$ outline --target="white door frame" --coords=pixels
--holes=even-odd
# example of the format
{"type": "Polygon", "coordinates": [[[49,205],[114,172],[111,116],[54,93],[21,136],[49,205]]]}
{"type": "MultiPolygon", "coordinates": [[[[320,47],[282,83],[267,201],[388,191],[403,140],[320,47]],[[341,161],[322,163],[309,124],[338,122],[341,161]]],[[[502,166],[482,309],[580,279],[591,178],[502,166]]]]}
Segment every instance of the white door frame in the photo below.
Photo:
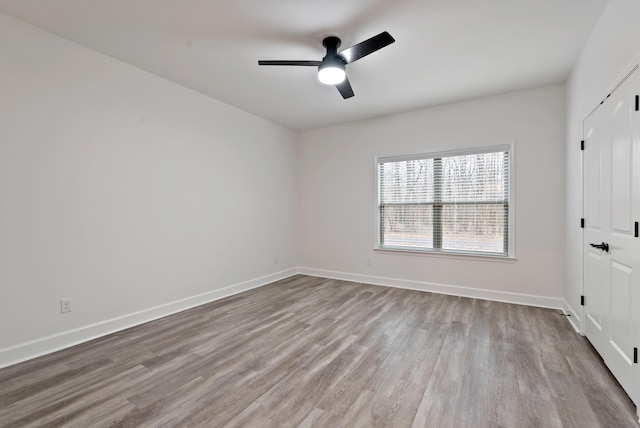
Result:
{"type": "MultiPolygon", "coordinates": [[[[584,126],[587,119],[612,93],[615,89],[619,87],[636,69],[640,68],[640,52],[634,59],[616,78],[608,87],[606,94],[601,100],[582,120],[582,139],[581,143],[584,144],[585,136],[585,131],[584,126]]],[[[584,232],[583,228],[580,234],[580,295],[584,297],[585,289],[584,264],[584,253],[585,249],[584,232]]],[[[585,211],[584,160],[583,151],[580,151],[580,182],[581,204],[581,218],[585,219],[585,211]]],[[[577,312],[579,313],[579,324],[571,322],[581,335],[585,336],[585,313],[584,306],[580,304],[577,312]]],[[[638,411],[640,416],[640,406],[638,406],[638,411]]]]}
{"type": "MultiPolygon", "coordinates": [[[[611,85],[611,89],[606,97],[601,101],[599,105],[588,114],[582,122],[582,134],[583,138],[582,145],[587,138],[585,124],[589,119],[615,90],[626,81],[628,77],[635,73],[640,73],[640,54],[620,75],[615,84],[611,85]]],[[[581,295],[585,297],[586,282],[585,265],[586,248],[585,231],[583,223],[583,229],[580,235],[581,253],[581,259],[580,263],[581,269],[580,275],[581,281],[581,295]]],[[[585,166],[584,151],[581,151],[580,163],[581,185],[582,218],[585,219],[586,208],[585,181],[585,166]]],[[[585,335],[587,319],[586,318],[587,312],[585,306],[581,303],[581,308],[579,308],[580,317],[579,330],[582,335],[585,335]]],[[[637,412],[640,422],[640,389],[632,386],[629,394],[637,406],[637,412]]],[[[640,383],[640,368],[630,375],[636,378],[638,383],[640,383]]],[[[633,180],[636,181],[640,174],[637,170],[638,166],[638,162],[636,162],[636,169],[633,173],[633,180]]],[[[640,344],[640,329],[636,334],[638,335],[636,343],[640,344]]],[[[638,99],[636,96],[636,112],[638,108],[638,99]]],[[[640,296],[640,292],[636,291],[634,296],[640,296]]],[[[640,156],[636,151],[633,156],[640,156]]],[[[633,301],[637,300],[632,296],[633,301]]],[[[636,316],[636,320],[640,321],[636,316]]],[[[637,91],[640,92],[640,87],[637,91]]]]}

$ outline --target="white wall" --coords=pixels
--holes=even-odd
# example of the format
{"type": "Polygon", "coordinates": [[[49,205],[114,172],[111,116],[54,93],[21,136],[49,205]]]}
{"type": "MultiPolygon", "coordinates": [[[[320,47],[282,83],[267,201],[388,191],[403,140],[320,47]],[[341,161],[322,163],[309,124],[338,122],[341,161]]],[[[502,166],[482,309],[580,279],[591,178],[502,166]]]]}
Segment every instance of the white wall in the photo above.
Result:
{"type": "Polygon", "coordinates": [[[0,366],[24,358],[249,287],[256,286],[295,272],[295,151],[296,133],[0,14],[0,366]],[[73,297],[73,313],[60,314],[59,299],[73,297]]]}
{"type": "Polygon", "coordinates": [[[640,16],[640,3],[636,0],[610,0],[608,5],[579,58],[567,82],[567,105],[566,170],[567,198],[566,223],[567,273],[565,295],[566,307],[579,327],[581,313],[579,303],[582,290],[582,231],[579,226],[579,220],[582,216],[581,156],[578,143],[583,139],[582,122],[586,117],[614,87],[628,70],[629,66],[640,52],[640,26],[637,21],[640,16]]]}
{"type": "Polygon", "coordinates": [[[305,272],[356,280],[520,302],[560,307],[565,275],[564,266],[565,205],[564,160],[565,122],[564,85],[555,85],[464,102],[305,132],[300,139],[299,214],[300,264],[305,272]],[[513,263],[445,258],[435,256],[391,254],[373,251],[375,241],[375,157],[419,153],[441,149],[493,145],[515,139],[516,209],[515,231],[517,261],[513,263]],[[371,266],[366,265],[366,258],[371,258],[371,266]]]}

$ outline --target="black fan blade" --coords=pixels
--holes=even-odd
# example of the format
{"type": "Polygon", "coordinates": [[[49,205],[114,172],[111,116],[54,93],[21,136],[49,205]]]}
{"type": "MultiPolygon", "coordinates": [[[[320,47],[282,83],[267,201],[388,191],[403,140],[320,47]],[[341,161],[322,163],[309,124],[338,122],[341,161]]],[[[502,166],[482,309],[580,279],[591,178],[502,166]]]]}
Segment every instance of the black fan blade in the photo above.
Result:
{"type": "Polygon", "coordinates": [[[319,66],[322,61],[292,60],[259,60],[258,63],[259,65],[280,66],[319,66]]]}
{"type": "Polygon", "coordinates": [[[389,33],[385,31],[373,37],[346,49],[338,53],[345,59],[346,63],[351,63],[380,49],[390,44],[395,42],[395,40],[389,33]]]}
{"type": "Polygon", "coordinates": [[[344,99],[346,99],[354,96],[354,93],[349,81],[347,77],[345,75],[345,80],[339,84],[335,85],[338,90],[344,99]]]}

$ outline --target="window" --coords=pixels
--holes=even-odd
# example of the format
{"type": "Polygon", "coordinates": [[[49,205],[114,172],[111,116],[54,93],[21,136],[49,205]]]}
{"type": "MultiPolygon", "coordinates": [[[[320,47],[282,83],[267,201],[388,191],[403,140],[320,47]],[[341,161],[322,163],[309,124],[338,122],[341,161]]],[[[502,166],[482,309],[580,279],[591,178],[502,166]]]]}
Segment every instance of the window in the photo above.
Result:
{"type": "Polygon", "coordinates": [[[509,256],[510,164],[510,146],[496,147],[463,151],[385,158],[378,159],[378,193],[379,249],[387,249],[500,256],[509,256]]]}

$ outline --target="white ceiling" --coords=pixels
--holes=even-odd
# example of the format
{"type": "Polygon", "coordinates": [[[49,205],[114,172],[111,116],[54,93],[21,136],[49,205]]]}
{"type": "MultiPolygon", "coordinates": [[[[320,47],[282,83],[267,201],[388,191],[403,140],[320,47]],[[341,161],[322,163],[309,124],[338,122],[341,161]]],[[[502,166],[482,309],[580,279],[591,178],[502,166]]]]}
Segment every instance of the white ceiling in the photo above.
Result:
{"type": "Polygon", "coordinates": [[[293,129],[303,130],[503,92],[564,81],[608,0],[207,0],[0,0],[0,12],[18,18],[68,39],[237,107],[293,129]],[[342,38],[342,49],[387,30],[397,42],[346,67],[356,97],[344,100],[335,88],[319,83],[314,67],[258,67],[257,59],[301,59],[320,60],[325,52],[320,41],[329,34],[342,38]]]}

